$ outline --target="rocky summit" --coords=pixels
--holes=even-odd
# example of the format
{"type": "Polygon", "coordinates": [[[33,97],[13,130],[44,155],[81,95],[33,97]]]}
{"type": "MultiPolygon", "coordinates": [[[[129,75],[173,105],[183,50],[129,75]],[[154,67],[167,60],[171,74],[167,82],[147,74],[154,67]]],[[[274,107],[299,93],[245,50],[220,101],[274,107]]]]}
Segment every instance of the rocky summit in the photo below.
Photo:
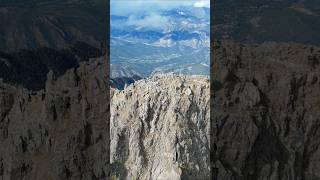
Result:
{"type": "Polygon", "coordinates": [[[110,127],[110,135],[111,139],[110,148],[111,155],[110,158],[114,173],[112,177],[115,179],[155,179],[164,180],[168,179],[172,180],[187,179],[210,179],[209,143],[210,129],[209,119],[210,113],[209,107],[210,103],[209,98],[209,79],[203,76],[156,75],[151,78],[139,81],[127,87],[122,91],[116,90],[112,90],[110,127]]]}

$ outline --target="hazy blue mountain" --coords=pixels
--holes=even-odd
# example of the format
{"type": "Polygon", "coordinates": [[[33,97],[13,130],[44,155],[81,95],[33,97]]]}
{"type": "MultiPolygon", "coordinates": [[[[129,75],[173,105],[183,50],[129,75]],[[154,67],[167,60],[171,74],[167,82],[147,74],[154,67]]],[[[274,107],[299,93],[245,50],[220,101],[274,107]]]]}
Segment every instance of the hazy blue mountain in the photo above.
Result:
{"type": "Polygon", "coordinates": [[[156,73],[163,72],[168,73],[172,72],[176,73],[209,75],[210,70],[209,63],[210,13],[209,8],[201,7],[193,7],[184,7],[176,8],[149,13],[143,12],[139,14],[121,15],[111,15],[111,42],[110,46],[111,58],[111,78],[118,78],[125,74],[125,78],[136,75],[143,77],[156,73]],[[114,67],[124,66],[127,72],[123,74],[123,69],[115,68],[114,67]],[[121,73],[116,72],[121,70],[121,73]]]}

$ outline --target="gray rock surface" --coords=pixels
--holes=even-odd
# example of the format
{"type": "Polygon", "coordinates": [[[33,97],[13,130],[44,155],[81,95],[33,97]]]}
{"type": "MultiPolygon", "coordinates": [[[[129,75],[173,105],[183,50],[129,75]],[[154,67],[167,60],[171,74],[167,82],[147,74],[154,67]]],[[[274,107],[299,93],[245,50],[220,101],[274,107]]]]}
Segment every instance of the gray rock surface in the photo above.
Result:
{"type": "Polygon", "coordinates": [[[208,179],[210,175],[209,144],[209,78],[198,76],[191,77],[170,75],[157,75],[150,79],[139,81],[132,85],[126,87],[124,91],[111,90],[111,126],[109,130],[109,103],[107,63],[104,57],[86,62],[82,62],[79,68],[69,69],[63,76],[55,77],[51,71],[48,75],[45,90],[35,91],[27,90],[21,86],[0,82],[0,179],[113,179],[208,179]],[[111,146],[108,145],[111,137],[111,146]],[[108,165],[111,159],[112,166],[108,165]]]}
{"type": "Polygon", "coordinates": [[[209,98],[209,79],[205,77],[197,76],[157,75],[149,79],[137,81],[136,83],[127,87],[122,91],[112,90],[110,135],[111,139],[110,150],[111,154],[110,159],[114,169],[112,179],[143,179],[147,180],[152,179],[167,180],[190,179],[210,179],[209,143],[210,129],[209,119],[210,113],[209,107],[210,103],[209,98]]]}
{"type": "Polygon", "coordinates": [[[49,73],[45,91],[31,91],[19,86],[0,83],[0,178],[5,179],[174,179],[209,179],[211,159],[212,179],[226,180],[241,179],[283,179],[287,180],[320,179],[320,130],[320,48],[306,45],[283,43],[266,43],[258,45],[250,45],[225,42],[212,44],[212,48],[215,58],[212,64],[213,71],[211,85],[211,103],[209,99],[209,79],[198,76],[190,77],[171,75],[157,75],[147,80],[140,80],[121,91],[112,89],[110,128],[108,122],[109,101],[107,63],[103,58],[81,63],[79,68],[70,70],[58,78],[49,73]],[[209,158],[209,143],[211,148],[211,153],[209,158]]]}
{"type": "Polygon", "coordinates": [[[108,81],[106,80],[108,76],[106,58],[102,57],[81,64],[79,68],[68,70],[64,75],[57,78],[53,76],[52,72],[48,73],[45,90],[36,91],[32,92],[20,86],[16,86],[10,85],[0,82],[0,179],[11,179],[15,180],[26,179],[41,180],[46,179],[50,180],[63,179],[106,179],[109,173],[109,125],[108,121],[109,109],[108,81]]]}
{"type": "Polygon", "coordinates": [[[266,43],[258,45],[249,45],[230,42],[213,43],[213,60],[211,104],[212,113],[211,118],[211,155],[213,179],[225,180],[242,179],[246,180],[269,179],[289,180],[320,179],[320,129],[320,47],[289,43],[266,43]]]}

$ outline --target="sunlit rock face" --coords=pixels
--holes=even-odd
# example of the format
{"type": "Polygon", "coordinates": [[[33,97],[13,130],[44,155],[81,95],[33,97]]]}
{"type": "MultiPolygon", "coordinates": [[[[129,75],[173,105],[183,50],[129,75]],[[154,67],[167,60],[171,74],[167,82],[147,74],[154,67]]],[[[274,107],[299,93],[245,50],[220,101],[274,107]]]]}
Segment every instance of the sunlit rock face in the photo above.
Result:
{"type": "Polygon", "coordinates": [[[111,154],[110,159],[115,169],[114,171],[113,178],[118,179],[195,179],[209,179],[210,175],[209,144],[209,79],[202,76],[157,75],[148,79],[139,81],[127,87],[122,91],[116,90],[112,90],[111,109],[111,118],[110,135],[111,139],[110,150],[111,154]]]}

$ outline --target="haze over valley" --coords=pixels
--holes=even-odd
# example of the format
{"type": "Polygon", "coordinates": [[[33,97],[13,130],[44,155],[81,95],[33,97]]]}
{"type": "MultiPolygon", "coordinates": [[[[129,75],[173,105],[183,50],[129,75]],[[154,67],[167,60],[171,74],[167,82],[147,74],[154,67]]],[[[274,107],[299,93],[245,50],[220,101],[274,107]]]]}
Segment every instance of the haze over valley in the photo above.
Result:
{"type": "Polygon", "coordinates": [[[134,6],[125,12],[118,10],[126,8],[127,1],[122,1],[117,3],[111,4],[111,32],[110,46],[111,76],[112,80],[111,84],[117,84],[115,79],[124,78],[129,79],[133,76],[143,78],[158,73],[169,73],[191,75],[209,75],[210,69],[210,56],[209,52],[210,46],[210,10],[207,5],[197,6],[194,2],[190,3],[178,3],[178,1],[167,6],[156,8],[159,3],[153,2],[146,3],[146,7],[150,7],[147,12],[138,5],[134,6]]]}

